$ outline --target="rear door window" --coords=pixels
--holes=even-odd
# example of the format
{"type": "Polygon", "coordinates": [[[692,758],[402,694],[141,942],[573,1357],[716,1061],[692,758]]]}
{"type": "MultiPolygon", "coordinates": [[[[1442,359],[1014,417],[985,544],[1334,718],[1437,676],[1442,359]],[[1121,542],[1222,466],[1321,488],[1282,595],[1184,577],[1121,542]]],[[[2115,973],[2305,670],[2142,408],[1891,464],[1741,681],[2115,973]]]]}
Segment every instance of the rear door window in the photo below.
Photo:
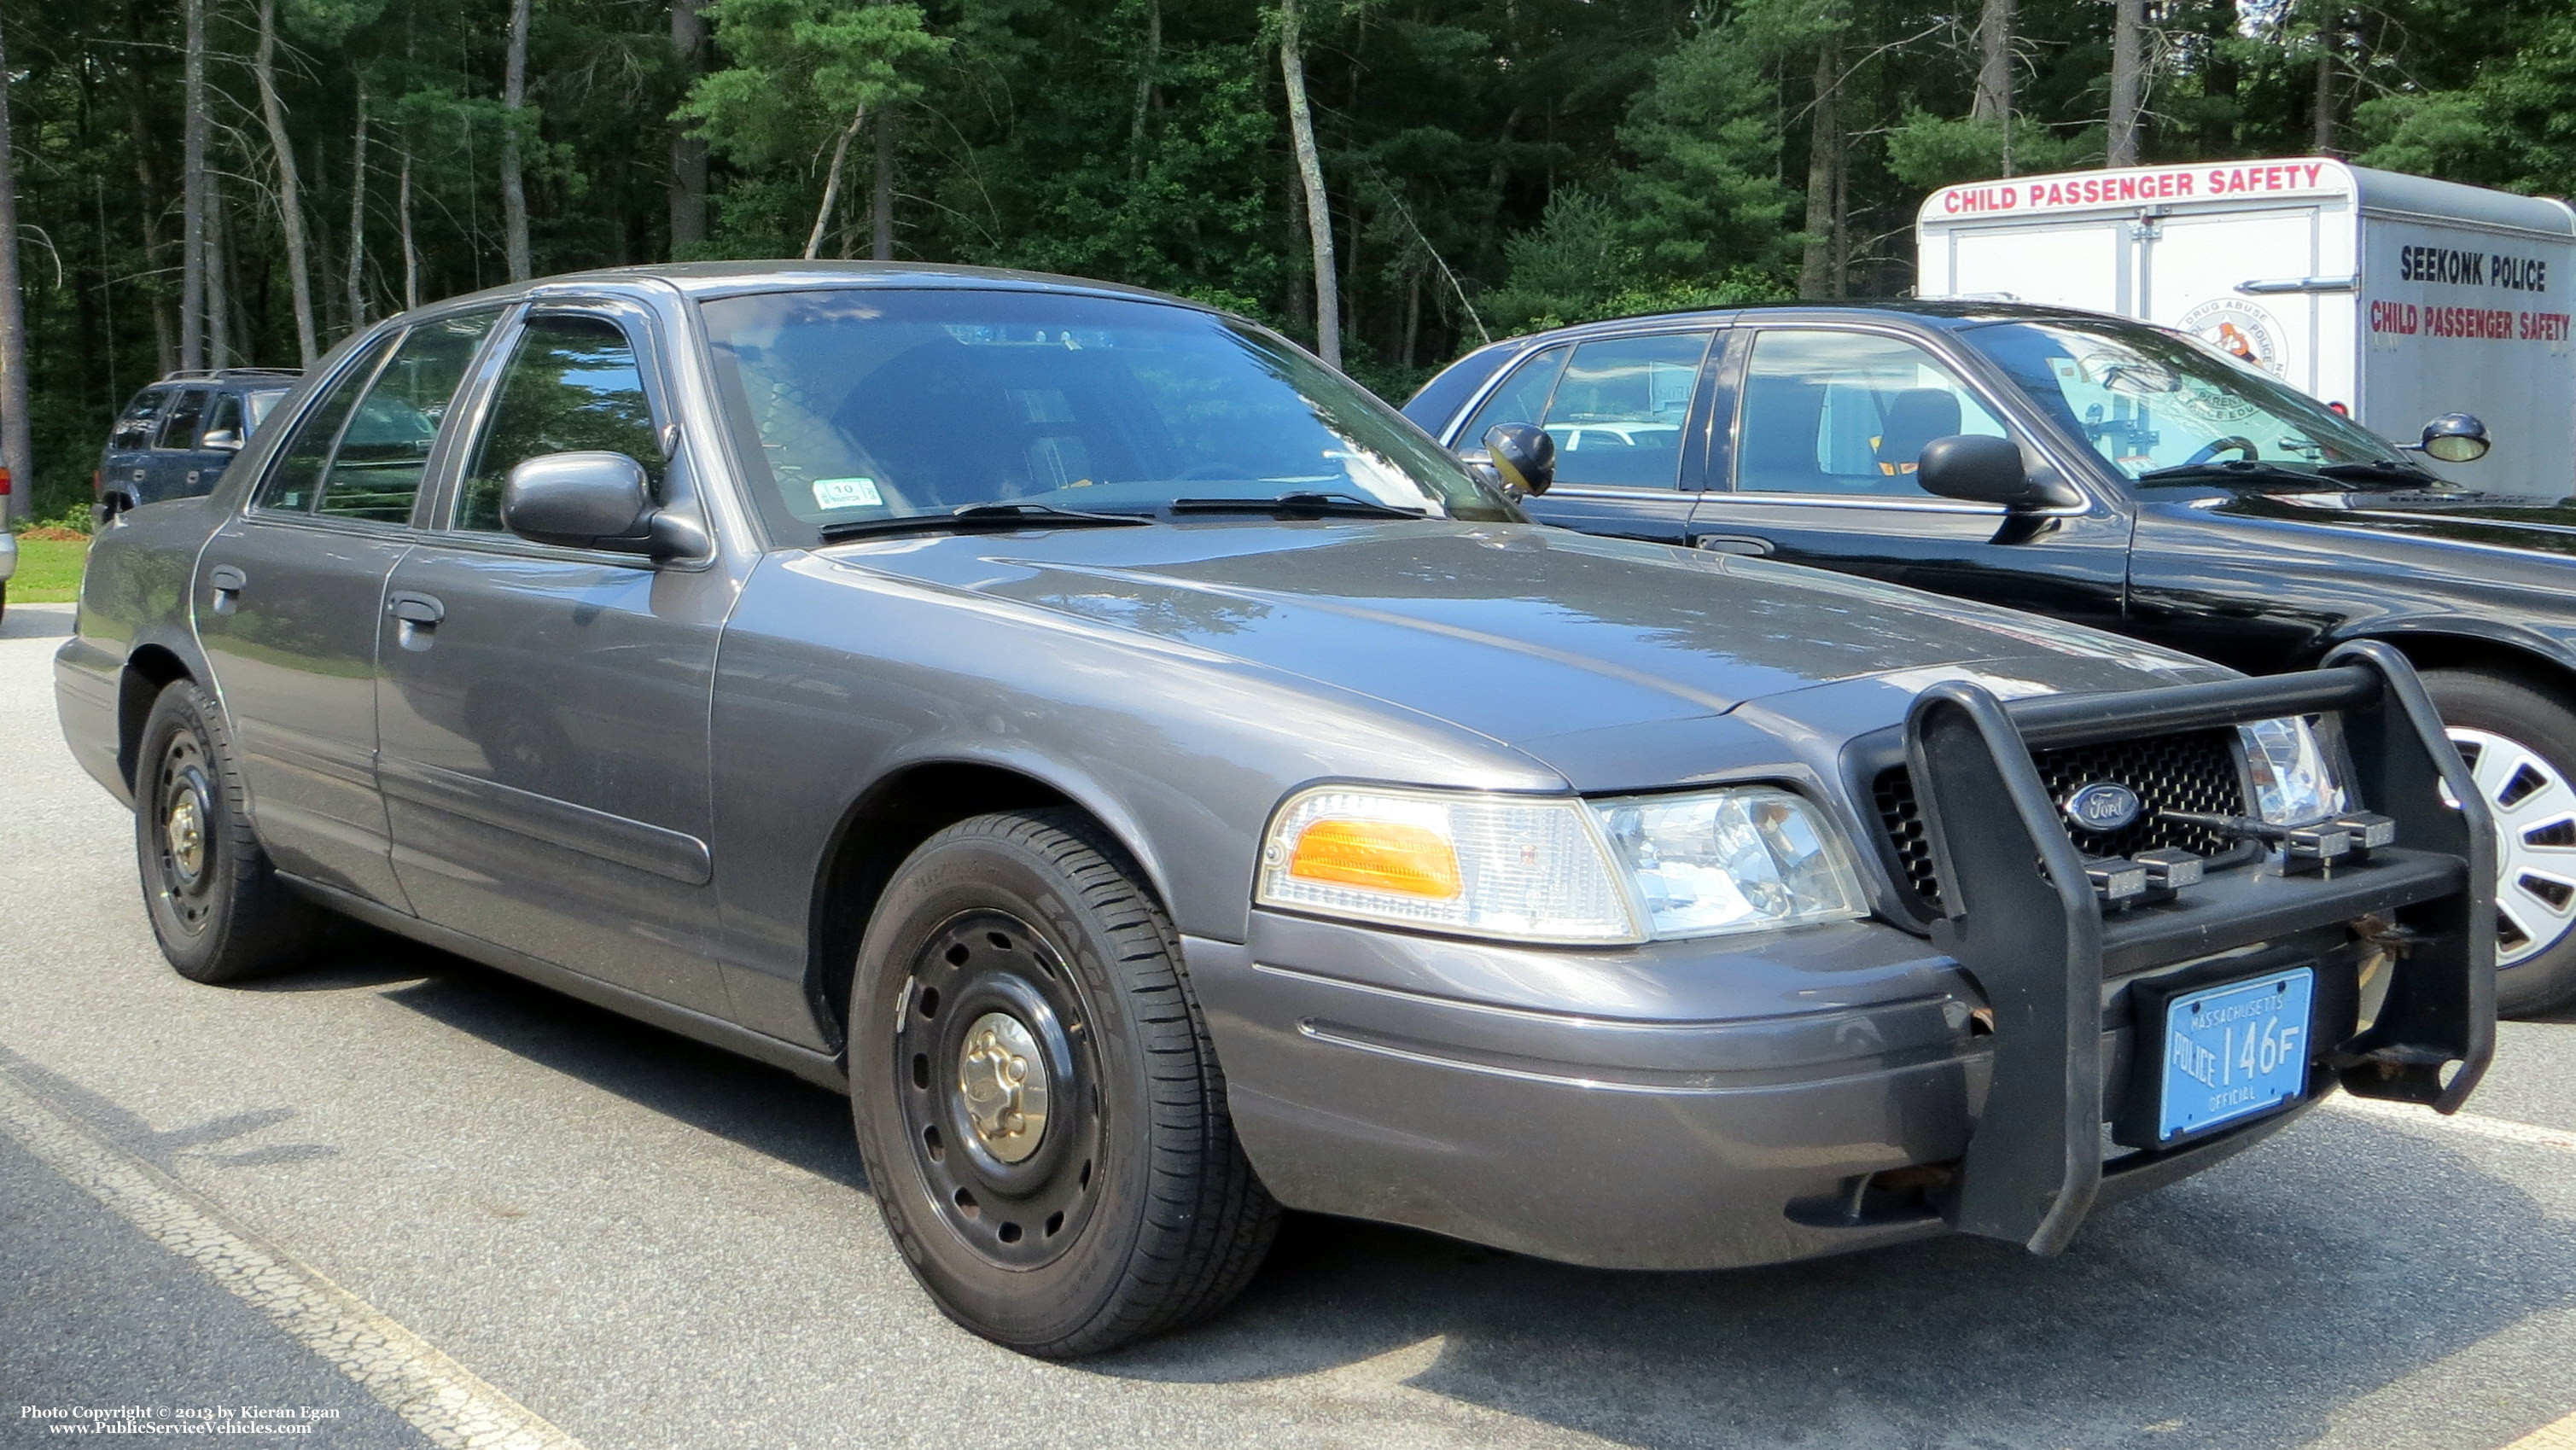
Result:
{"type": "Polygon", "coordinates": [[[396,342],[397,334],[389,333],[373,342],[302,411],[293,437],[282,448],[256,499],[256,507],[275,511],[304,512],[311,510],[340,432],[383,358],[396,342]]]}
{"type": "Polygon", "coordinates": [[[111,451],[134,451],[149,447],[154,433],[154,424],[168,391],[157,387],[144,389],[131,401],[114,426],[108,446],[111,451]]]}
{"type": "Polygon", "coordinates": [[[359,402],[342,433],[322,483],[317,513],[391,523],[408,522],[440,424],[482,339],[497,314],[484,312],[433,320],[412,328],[359,402]]]}

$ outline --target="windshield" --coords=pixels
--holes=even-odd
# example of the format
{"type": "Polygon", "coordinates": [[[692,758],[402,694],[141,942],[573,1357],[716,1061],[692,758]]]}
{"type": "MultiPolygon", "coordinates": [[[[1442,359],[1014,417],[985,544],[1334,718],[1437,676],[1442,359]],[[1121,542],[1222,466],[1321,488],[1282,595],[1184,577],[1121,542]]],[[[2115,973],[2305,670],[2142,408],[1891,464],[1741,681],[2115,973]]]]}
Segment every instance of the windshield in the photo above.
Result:
{"type": "Polygon", "coordinates": [[[2141,326],[2107,322],[1998,323],[1964,330],[1962,336],[2004,368],[2023,390],[2129,479],[2187,465],[2257,462],[2306,473],[2334,464],[2387,464],[2417,472],[2416,466],[2388,443],[2261,370],[2180,335],[2141,326]]]}
{"type": "Polygon", "coordinates": [[[702,304],[720,389],[741,456],[754,464],[753,491],[777,539],[813,543],[826,529],[994,505],[1158,514],[1179,500],[1247,499],[1322,492],[1450,518],[1517,519],[1514,508],[1394,412],[1271,335],[1194,309],[1139,301],[1001,290],[872,288],[727,297],[702,304]]]}

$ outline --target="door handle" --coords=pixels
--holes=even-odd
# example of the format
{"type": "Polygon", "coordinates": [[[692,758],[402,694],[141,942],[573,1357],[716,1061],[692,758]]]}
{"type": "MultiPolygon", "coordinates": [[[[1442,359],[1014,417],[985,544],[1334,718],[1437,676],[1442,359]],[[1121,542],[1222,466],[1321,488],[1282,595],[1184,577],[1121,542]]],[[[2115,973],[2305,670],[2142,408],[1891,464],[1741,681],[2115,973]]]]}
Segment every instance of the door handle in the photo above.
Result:
{"type": "Polygon", "coordinates": [[[445,613],[443,602],[431,595],[406,591],[396,591],[388,597],[387,612],[398,620],[414,625],[433,626],[442,621],[445,613]]]}
{"type": "Polygon", "coordinates": [[[247,577],[240,568],[230,565],[217,565],[209,571],[209,582],[213,593],[212,606],[217,614],[230,615],[237,609],[241,591],[246,587],[247,577]]]}
{"type": "Polygon", "coordinates": [[[1692,537],[1693,547],[1712,552],[1745,556],[1768,556],[1774,552],[1774,546],[1770,540],[1754,536],[1722,534],[1703,534],[1692,537]]]}

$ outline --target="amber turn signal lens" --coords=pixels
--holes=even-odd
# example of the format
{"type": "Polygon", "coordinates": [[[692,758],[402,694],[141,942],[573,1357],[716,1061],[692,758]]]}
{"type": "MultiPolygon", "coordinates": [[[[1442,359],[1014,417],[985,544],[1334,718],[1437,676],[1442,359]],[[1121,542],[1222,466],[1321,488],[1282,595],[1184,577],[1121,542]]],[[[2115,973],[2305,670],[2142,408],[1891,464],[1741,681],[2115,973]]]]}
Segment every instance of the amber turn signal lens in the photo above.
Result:
{"type": "Polygon", "coordinates": [[[1300,879],[1431,899],[1456,898],[1463,890],[1456,853],[1445,837],[1426,827],[1406,823],[1363,819],[1324,819],[1310,825],[1298,836],[1287,874],[1300,879]]]}

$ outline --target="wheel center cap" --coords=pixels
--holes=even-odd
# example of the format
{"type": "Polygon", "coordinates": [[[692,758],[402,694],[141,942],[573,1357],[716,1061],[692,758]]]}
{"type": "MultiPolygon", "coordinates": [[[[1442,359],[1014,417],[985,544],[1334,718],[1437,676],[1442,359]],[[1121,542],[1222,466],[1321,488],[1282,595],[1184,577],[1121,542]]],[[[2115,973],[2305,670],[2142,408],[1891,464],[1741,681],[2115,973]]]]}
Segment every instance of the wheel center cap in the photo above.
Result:
{"type": "Polygon", "coordinates": [[[200,874],[204,865],[205,845],[201,808],[194,791],[187,791],[172,805],[165,824],[165,833],[173,863],[184,878],[193,882],[200,874]]]}
{"type": "Polygon", "coordinates": [[[969,1028],[959,1055],[957,1082],[971,1128],[991,1155],[1007,1163],[1022,1162],[1038,1149],[1045,1129],[1049,1102],[1048,1078],[1041,1050],[1028,1028],[1009,1014],[994,1012],[982,1016],[969,1028]]]}

